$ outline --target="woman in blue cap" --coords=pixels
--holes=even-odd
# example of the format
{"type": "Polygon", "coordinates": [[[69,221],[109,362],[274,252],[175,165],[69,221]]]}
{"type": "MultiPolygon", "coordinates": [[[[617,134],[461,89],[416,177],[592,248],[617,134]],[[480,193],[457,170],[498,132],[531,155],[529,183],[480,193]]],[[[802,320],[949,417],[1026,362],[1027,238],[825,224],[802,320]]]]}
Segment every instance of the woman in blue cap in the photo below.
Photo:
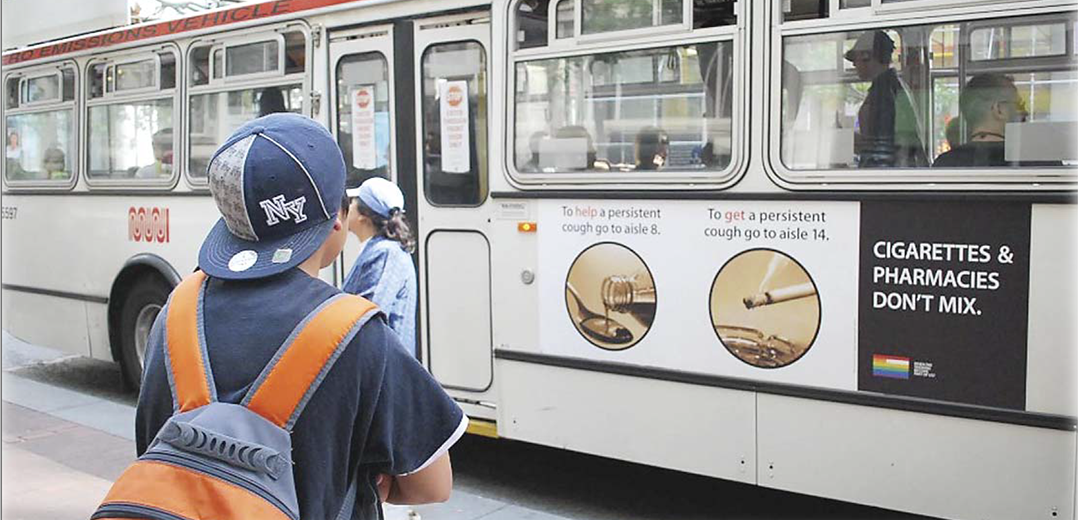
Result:
{"type": "Polygon", "coordinates": [[[376,177],[363,182],[360,187],[346,191],[351,200],[348,216],[348,228],[365,246],[351,270],[342,288],[346,292],[362,296],[374,302],[387,316],[390,328],[398,334],[406,348],[418,352],[415,335],[417,288],[415,268],[411,256],[416,244],[404,213],[404,197],[399,188],[387,179],[376,177]]]}

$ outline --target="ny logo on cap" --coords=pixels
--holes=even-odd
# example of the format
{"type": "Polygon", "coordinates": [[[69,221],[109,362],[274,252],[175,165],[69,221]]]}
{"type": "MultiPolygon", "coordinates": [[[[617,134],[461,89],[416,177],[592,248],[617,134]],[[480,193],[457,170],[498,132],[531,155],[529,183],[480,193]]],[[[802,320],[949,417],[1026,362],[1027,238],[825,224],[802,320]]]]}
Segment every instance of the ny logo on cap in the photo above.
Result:
{"type": "Polygon", "coordinates": [[[307,218],[303,212],[303,208],[306,200],[305,195],[290,201],[286,201],[284,195],[279,195],[269,199],[260,201],[259,204],[264,210],[267,216],[267,225],[272,226],[278,224],[280,220],[293,220],[294,224],[304,222],[307,218]]]}

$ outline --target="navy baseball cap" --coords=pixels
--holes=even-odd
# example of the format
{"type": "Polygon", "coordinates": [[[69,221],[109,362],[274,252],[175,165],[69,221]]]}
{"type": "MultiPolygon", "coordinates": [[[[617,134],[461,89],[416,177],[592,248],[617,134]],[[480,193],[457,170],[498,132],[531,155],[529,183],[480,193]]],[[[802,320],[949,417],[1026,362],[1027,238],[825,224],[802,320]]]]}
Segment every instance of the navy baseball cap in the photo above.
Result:
{"type": "Polygon", "coordinates": [[[211,158],[207,171],[210,190],[222,217],[213,227],[203,243],[199,255],[199,267],[210,276],[225,279],[255,279],[277,274],[299,265],[319,249],[331,231],[344,194],[346,167],[339,147],[329,132],[314,120],[297,114],[277,113],[252,120],[236,130],[211,158]]]}

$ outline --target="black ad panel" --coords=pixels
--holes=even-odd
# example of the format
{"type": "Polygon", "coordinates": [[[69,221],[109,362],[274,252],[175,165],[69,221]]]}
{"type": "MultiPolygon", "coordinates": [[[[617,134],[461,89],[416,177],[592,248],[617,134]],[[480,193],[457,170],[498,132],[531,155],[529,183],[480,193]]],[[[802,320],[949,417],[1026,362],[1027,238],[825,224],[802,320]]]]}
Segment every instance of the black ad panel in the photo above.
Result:
{"type": "Polygon", "coordinates": [[[1025,408],[1030,232],[1031,206],[1027,203],[957,203],[864,202],[861,206],[858,356],[858,390],[1020,410],[1025,408]]]}

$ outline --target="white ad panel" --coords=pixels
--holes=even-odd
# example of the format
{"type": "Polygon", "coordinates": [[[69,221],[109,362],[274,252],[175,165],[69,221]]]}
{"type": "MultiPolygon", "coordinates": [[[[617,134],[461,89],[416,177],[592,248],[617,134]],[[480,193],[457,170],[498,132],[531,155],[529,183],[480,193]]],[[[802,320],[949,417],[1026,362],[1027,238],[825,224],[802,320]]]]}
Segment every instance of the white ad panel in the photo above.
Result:
{"type": "Polygon", "coordinates": [[[540,353],[689,372],[845,390],[857,390],[857,351],[859,206],[857,202],[701,201],[547,201],[539,201],[540,353]]]}

